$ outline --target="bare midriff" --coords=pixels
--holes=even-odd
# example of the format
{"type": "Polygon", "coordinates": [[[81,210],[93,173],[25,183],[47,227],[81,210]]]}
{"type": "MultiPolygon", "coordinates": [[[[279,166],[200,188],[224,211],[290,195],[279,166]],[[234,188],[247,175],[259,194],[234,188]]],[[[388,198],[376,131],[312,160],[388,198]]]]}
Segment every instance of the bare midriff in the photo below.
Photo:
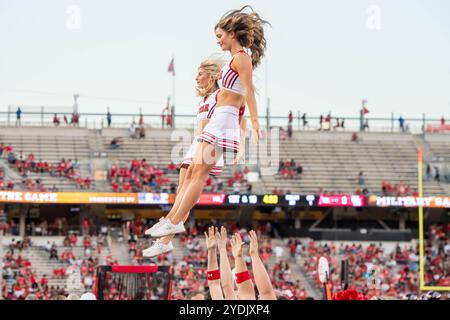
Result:
{"type": "Polygon", "coordinates": [[[239,109],[244,103],[245,97],[239,94],[230,91],[222,88],[218,94],[218,101],[216,107],[216,108],[220,108],[222,106],[231,106],[235,107],[239,109]]]}

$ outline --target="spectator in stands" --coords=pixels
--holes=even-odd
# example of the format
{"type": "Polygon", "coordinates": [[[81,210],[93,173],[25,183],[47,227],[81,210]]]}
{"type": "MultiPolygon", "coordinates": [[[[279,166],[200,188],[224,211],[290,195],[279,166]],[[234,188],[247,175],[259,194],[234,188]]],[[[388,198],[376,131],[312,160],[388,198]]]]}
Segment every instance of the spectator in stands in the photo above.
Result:
{"type": "Polygon", "coordinates": [[[440,182],[440,175],[439,168],[436,166],[434,167],[435,171],[435,181],[440,182]]]}
{"type": "Polygon", "coordinates": [[[427,182],[431,181],[431,176],[432,178],[431,171],[431,167],[429,163],[427,163],[426,172],[426,178],[427,182]]]}
{"type": "Polygon", "coordinates": [[[290,110],[288,116],[288,125],[291,124],[292,126],[293,119],[293,115],[292,110],[290,110]]]}
{"type": "Polygon", "coordinates": [[[56,247],[56,246],[57,245],[53,244],[50,250],[50,253],[49,260],[52,260],[53,258],[57,260],[58,262],[58,253],[56,247]]]}
{"type": "Polygon", "coordinates": [[[142,127],[144,126],[144,119],[142,114],[140,114],[139,119],[138,125],[142,127]]]}
{"type": "Polygon", "coordinates": [[[137,138],[136,132],[137,134],[137,128],[134,118],[133,119],[133,120],[128,130],[129,132],[130,137],[133,138],[137,138]]]}
{"type": "Polygon", "coordinates": [[[11,164],[15,165],[17,160],[15,154],[12,152],[8,154],[7,159],[8,163],[11,164]]]}
{"type": "Polygon", "coordinates": [[[358,176],[358,185],[364,187],[365,185],[365,178],[363,172],[361,171],[358,176]]]}
{"type": "Polygon", "coordinates": [[[106,119],[107,117],[107,122],[108,128],[111,126],[112,116],[108,108],[106,119]]]}
{"type": "Polygon", "coordinates": [[[319,130],[322,130],[322,127],[324,118],[322,114],[321,114],[319,118],[319,130]]]}
{"type": "Polygon", "coordinates": [[[21,117],[22,111],[20,107],[18,107],[16,111],[16,126],[19,125],[20,127],[21,123],[21,117]]]}
{"type": "Polygon", "coordinates": [[[368,131],[369,127],[369,119],[366,118],[364,121],[362,129],[364,131],[366,131],[366,128],[368,131]]]}
{"type": "Polygon", "coordinates": [[[60,120],[56,113],[55,112],[53,119],[53,123],[55,126],[59,126],[60,122],[60,120]]]}
{"type": "Polygon", "coordinates": [[[79,127],[79,122],[80,114],[76,112],[75,112],[72,114],[71,123],[74,127],[79,127]]]}
{"type": "Polygon", "coordinates": [[[443,115],[442,114],[441,121],[441,126],[445,126],[445,119],[443,115]]]}
{"type": "Polygon", "coordinates": [[[138,126],[137,131],[138,129],[139,134],[139,138],[142,139],[144,139],[146,135],[144,126],[138,126]]]}
{"type": "Polygon", "coordinates": [[[287,130],[287,135],[289,139],[292,138],[293,132],[292,124],[289,124],[287,130]]]}
{"type": "Polygon", "coordinates": [[[356,132],[353,132],[351,140],[353,142],[358,142],[359,140],[359,138],[356,132]]]}
{"type": "Polygon", "coordinates": [[[86,189],[90,189],[91,185],[91,179],[88,177],[86,177],[84,181],[84,184],[86,189]]]}
{"type": "Polygon", "coordinates": [[[340,126],[344,131],[345,127],[344,122],[345,122],[345,118],[343,118],[341,122],[340,126]]]}
{"type": "Polygon", "coordinates": [[[172,160],[171,162],[168,166],[168,171],[171,172],[175,171],[177,168],[177,167],[173,162],[172,160]]]}
{"type": "Polygon", "coordinates": [[[308,125],[308,122],[306,118],[306,113],[303,113],[302,117],[303,129],[308,125]]]}
{"type": "Polygon", "coordinates": [[[233,193],[236,194],[240,194],[241,184],[239,181],[240,180],[236,180],[233,184],[233,193]]]}
{"type": "Polygon", "coordinates": [[[339,118],[336,118],[336,123],[334,127],[332,128],[337,129],[341,126],[340,125],[339,118]]]}
{"type": "Polygon", "coordinates": [[[116,137],[112,139],[110,143],[110,149],[114,149],[113,150],[121,148],[120,147],[120,137],[116,137]]]}
{"type": "Polygon", "coordinates": [[[279,162],[278,172],[281,173],[281,169],[282,170],[284,166],[284,162],[285,161],[281,160],[279,162]]]}
{"type": "Polygon", "coordinates": [[[402,116],[401,114],[398,120],[399,122],[399,127],[402,132],[405,132],[405,120],[402,116]]]}
{"type": "Polygon", "coordinates": [[[63,119],[65,124],[68,125],[68,120],[67,115],[64,114],[63,119]]]}

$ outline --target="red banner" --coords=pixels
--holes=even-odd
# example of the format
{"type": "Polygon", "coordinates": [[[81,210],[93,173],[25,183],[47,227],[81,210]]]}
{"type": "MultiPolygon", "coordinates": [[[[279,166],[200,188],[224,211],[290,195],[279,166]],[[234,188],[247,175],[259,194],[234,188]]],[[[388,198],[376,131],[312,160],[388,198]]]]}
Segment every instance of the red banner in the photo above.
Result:
{"type": "Polygon", "coordinates": [[[366,203],[366,197],[357,195],[320,195],[318,203],[318,207],[363,207],[366,203]]]}

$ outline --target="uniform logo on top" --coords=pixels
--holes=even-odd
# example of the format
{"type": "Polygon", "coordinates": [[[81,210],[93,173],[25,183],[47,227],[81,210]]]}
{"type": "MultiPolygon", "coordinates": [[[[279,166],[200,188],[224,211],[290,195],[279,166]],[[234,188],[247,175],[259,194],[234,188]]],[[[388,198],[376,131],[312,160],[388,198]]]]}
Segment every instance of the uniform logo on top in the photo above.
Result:
{"type": "Polygon", "coordinates": [[[198,111],[199,114],[204,112],[208,112],[209,110],[209,104],[208,104],[201,106],[198,111]]]}

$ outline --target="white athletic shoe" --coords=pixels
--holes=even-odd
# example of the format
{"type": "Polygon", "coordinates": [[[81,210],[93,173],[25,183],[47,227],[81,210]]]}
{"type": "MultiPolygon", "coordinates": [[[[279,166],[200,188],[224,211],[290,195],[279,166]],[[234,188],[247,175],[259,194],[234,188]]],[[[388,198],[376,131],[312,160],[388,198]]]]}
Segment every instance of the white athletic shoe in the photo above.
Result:
{"type": "Polygon", "coordinates": [[[166,236],[185,232],[186,231],[184,225],[183,221],[176,225],[172,224],[169,219],[166,219],[160,227],[151,233],[151,236],[154,237],[158,238],[166,236]]]}
{"type": "Polygon", "coordinates": [[[174,249],[171,241],[167,244],[165,244],[159,240],[155,240],[150,247],[144,250],[143,251],[143,257],[152,258],[160,255],[166,253],[170,252],[174,249]]]}
{"type": "Polygon", "coordinates": [[[161,217],[159,221],[150,228],[145,231],[145,235],[151,235],[151,233],[161,226],[166,220],[164,217],[161,217]]]}

